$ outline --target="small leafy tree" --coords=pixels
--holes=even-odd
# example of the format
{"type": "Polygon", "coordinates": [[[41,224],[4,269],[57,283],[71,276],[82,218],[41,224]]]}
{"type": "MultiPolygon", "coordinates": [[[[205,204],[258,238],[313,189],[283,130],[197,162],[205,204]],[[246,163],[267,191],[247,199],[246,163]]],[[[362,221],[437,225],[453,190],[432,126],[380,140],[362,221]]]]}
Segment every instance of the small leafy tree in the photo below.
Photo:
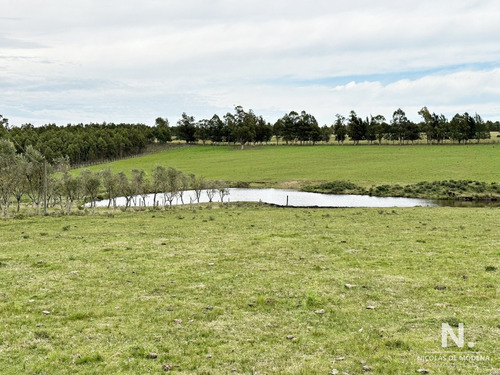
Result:
{"type": "MultiPolygon", "coordinates": [[[[165,167],[158,165],[153,168],[152,174],[153,182],[152,180],[153,202],[153,206],[157,206],[157,194],[164,193],[168,190],[168,176],[165,167]]],[[[164,199],[164,207],[166,203],[164,199]]]]}
{"type": "Polygon", "coordinates": [[[13,143],[4,139],[0,139],[0,195],[4,210],[4,216],[7,217],[10,200],[16,181],[16,173],[15,175],[17,157],[16,159],[16,151],[13,143]]]}
{"type": "Polygon", "coordinates": [[[110,208],[110,205],[113,204],[113,209],[117,208],[116,207],[116,201],[118,190],[118,186],[117,175],[113,174],[111,168],[109,167],[101,171],[102,183],[107,195],[108,203],[108,208],[110,208]]]}
{"type": "Polygon", "coordinates": [[[66,198],[66,212],[68,215],[71,211],[71,208],[74,201],[80,199],[82,190],[81,180],[79,176],[75,176],[71,175],[68,171],[65,171],[62,176],[60,180],[60,187],[62,196],[66,198]]]}
{"type": "Polygon", "coordinates": [[[197,202],[199,205],[202,191],[205,189],[207,184],[205,179],[204,176],[196,176],[193,174],[190,175],[191,179],[191,186],[192,188],[195,192],[197,202]]]}
{"type": "Polygon", "coordinates": [[[101,182],[99,174],[86,169],[81,172],[80,176],[82,189],[86,199],[88,198],[91,204],[92,213],[95,213],[96,202],[99,191],[100,185],[101,187],[101,182]]]}
{"type": "Polygon", "coordinates": [[[218,194],[220,199],[221,205],[223,205],[224,201],[224,197],[230,194],[226,182],[221,180],[217,180],[219,181],[215,181],[214,186],[218,194]]]}

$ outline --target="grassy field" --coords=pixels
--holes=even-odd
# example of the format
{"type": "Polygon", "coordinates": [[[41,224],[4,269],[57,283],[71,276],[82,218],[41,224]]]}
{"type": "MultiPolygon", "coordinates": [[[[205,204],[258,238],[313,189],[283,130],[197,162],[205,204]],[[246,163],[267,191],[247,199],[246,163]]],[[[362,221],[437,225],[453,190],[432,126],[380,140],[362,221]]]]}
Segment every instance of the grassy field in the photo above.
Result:
{"type": "Polygon", "coordinates": [[[366,187],[376,184],[402,184],[449,179],[458,180],[462,179],[489,182],[500,182],[500,145],[436,146],[349,146],[277,146],[249,147],[245,150],[226,146],[196,146],[180,148],[146,156],[95,166],[90,169],[99,170],[111,165],[113,172],[128,171],[134,168],[143,169],[149,173],[155,165],[173,166],[185,172],[204,176],[209,179],[220,179],[230,181],[260,182],[272,184],[294,181],[301,183],[338,180],[347,180],[366,187]]]}
{"type": "MultiPolygon", "coordinates": [[[[419,369],[429,370],[431,374],[494,374],[500,370],[500,329],[498,284],[500,261],[500,217],[498,209],[415,208],[409,209],[281,209],[255,205],[241,205],[226,208],[118,213],[79,217],[33,217],[0,221],[0,313],[2,324],[0,335],[0,366],[2,374],[132,374],[159,373],[206,374],[327,374],[341,374],[414,374],[419,369]],[[450,323],[457,334],[457,325],[465,322],[465,342],[475,342],[474,348],[441,348],[441,323],[450,323]],[[457,356],[457,361],[422,360],[430,352],[457,356]],[[482,360],[460,360],[460,355],[481,352],[482,360]]],[[[166,161],[175,159],[187,171],[206,155],[225,154],[241,159],[263,151],[240,152],[186,149],[165,156],[166,161]]],[[[206,176],[225,178],[223,168],[212,167],[206,176]]],[[[339,149],[324,148],[310,152],[356,154],[339,149]]],[[[478,164],[478,176],[491,177],[492,170],[478,164]]],[[[460,148],[464,152],[488,155],[484,148],[460,148]]],[[[448,157],[457,160],[448,148],[436,148],[434,152],[448,153],[448,157]]],[[[298,155],[305,150],[295,148],[283,151],[298,155]]],[[[404,148],[393,152],[406,153],[418,152],[404,148]]]]}

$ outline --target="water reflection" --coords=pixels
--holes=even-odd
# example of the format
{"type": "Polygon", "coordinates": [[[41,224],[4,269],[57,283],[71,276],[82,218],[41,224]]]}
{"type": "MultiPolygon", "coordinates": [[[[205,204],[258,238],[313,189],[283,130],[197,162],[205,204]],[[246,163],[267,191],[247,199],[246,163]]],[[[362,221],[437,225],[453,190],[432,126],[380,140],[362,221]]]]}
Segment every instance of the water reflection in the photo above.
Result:
{"type": "MultiPolygon", "coordinates": [[[[431,200],[422,199],[391,197],[374,197],[363,195],[335,195],[305,192],[287,189],[252,189],[230,188],[228,195],[224,196],[224,202],[262,202],[281,206],[300,207],[380,207],[402,207],[431,206],[442,205],[441,202],[435,202],[431,200]]],[[[156,194],[156,202],[153,201],[155,195],[151,194],[146,196],[145,203],[142,197],[136,197],[131,204],[133,206],[153,206],[154,203],[159,206],[169,205],[168,198],[161,194],[156,194]]],[[[183,204],[197,203],[196,195],[194,191],[185,191],[182,196],[183,204]]],[[[209,203],[209,196],[206,191],[201,191],[200,203],[209,203]]],[[[125,206],[126,202],[125,198],[121,197],[116,200],[117,206],[125,206]]],[[[108,200],[98,201],[97,206],[104,207],[108,205],[108,200]]],[[[182,204],[181,197],[176,197],[172,202],[173,205],[182,204]]],[[[213,197],[212,202],[220,202],[220,196],[216,193],[213,197]]]]}

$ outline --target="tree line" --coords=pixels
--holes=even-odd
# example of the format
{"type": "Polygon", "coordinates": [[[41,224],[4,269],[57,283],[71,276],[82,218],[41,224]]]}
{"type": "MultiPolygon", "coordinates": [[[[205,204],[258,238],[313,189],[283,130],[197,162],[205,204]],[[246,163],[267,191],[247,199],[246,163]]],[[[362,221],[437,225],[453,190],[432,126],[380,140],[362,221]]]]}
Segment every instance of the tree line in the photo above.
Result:
{"type": "Polygon", "coordinates": [[[314,144],[318,142],[328,143],[332,136],[338,143],[342,144],[348,140],[358,145],[361,140],[381,144],[383,140],[400,144],[413,142],[422,139],[424,135],[428,143],[442,143],[446,140],[462,143],[490,138],[490,131],[500,131],[500,122],[483,121],[480,115],[456,114],[450,121],[442,114],[431,113],[425,106],[417,113],[422,117],[422,121],[418,123],[413,122],[407,118],[406,113],[401,109],[397,109],[393,114],[392,118],[388,120],[382,115],[377,115],[364,118],[357,115],[355,111],[351,111],[347,118],[338,113],[333,124],[320,126],[314,116],[304,111],[300,113],[293,111],[280,118],[273,124],[268,123],[260,116],[255,115],[252,110],[246,112],[242,107],[237,106],[234,113],[227,113],[222,119],[216,114],[210,119],[204,119],[197,121],[193,117],[183,113],[176,126],[172,128],[172,133],[178,139],[191,143],[200,141],[204,144],[209,141],[216,144],[223,143],[238,143],[243,146],[247,143],[269,143],[274,136],[277,143],[281,141],[287,144],[314,144]]]}
{"type": "Polygon", "coordinates": [[[113,124],[115,123],[69,125],[61,127],[52,124],[36,127],[30,124],[25,124],[19,127],[9,127],[8,121],[0,115],[0,139],[12,140],[18,154],[30,146],[40,151],[49,162],[55,162],[64,157],[71,165],[106,160],[111,160],[136,155],[145,151],[149,144],[164,144],[175,139],[188,143],[239,144],[243,147],[248,143],[269,143],[274,136],[276,143],[297,144],[315,144],[319,142],[330,142],[332,136],[340,145],[348,141],[358,145],[362,141],[376,143],[389,142],[403,144],[425,138],[428,143],[437,144],[447,141],[466,143],[490,138],[490,131],[500,131],[500,122],[485,121],[477,114],[471,115],[467,113],[457,114],[449,121],[443,114],[432,113],[424,106],[418,113],[423,120],[417,123],[410,121],[402,109],[397,109],[389,120],[382,115],[376,115],[362,118],[353,111],[346,117],[337,114],[332,124],[320,126],[314,116],[305,111],[299,112],[292,111],[271,124],[251,110],[246,111],[241,106],[237,106],[232,113],[228,112],[222,118],[215,114],[209,119],[196,120],[193,116],[184,113],[174,126],[170,126],[168,119],[157,117],[154,127],[141,124],[113,124]]]}
{"type": "Polygon", "coordinates": [[[116,209],[116,199],[124,196],[125,202],[124,211],[133,206],[146,206],[146,195],[153,194],[154,206],[171,207],[175,199],[183,203],[196,203],[187,201],[183,193],[188,190],[194,190],[197,203],[200,203],[201,194],[205,190],[210,204],[217,195],[222,203],[229,190],[224,181],[207,181],[204,177],[185,173],[173,167],[155,166],[149,175],[143,170],[133,169],[129,177],[123,172],[113,173],[109,167],[101,172],[93,172],[85,168],[77,175],[71,173],[67,162],[50,164],[39,150],[27,145],[26,153],[18,154],[13,143],[4,139],[0,139],[0,207],[7,218],[11,204],[16,204],[15,213],[20,212],[21,204],[26,202],[33,207],[38,215],[46,213],[48,207],[70,214],[75,204],[82,205],[88,203],[94,213],[97,199],[108,199],[108,208],[116,209]]]}

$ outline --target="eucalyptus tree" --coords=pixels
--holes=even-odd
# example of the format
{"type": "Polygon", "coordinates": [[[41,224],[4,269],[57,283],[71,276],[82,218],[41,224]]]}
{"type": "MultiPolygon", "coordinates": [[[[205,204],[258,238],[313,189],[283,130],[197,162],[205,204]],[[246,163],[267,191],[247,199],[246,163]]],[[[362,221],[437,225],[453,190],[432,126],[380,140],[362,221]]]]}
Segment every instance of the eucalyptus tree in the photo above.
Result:
{"type": "Polygon", "coordinates": [[[233,135],[235,140],[240,143],[242,150],[245,144],[254,140],[256,136],[256,128],[258,119],[252,110],[246,113],[240,105],[235,108],[234,123],[234,131],[233,135]]]}
{"type": "Polygon", "coordinates": [[[258,116],[257,118],[255,130],[255,134],[254,143],[261,143],[261,144],[265,142],[266,144],[272,139],[273,131],[273,127],[268,123],[264,120],[262,116],[258,116]]]}
{"type": "Polygon", "coordinates": [[[180,140],[184,140],[188,143],[194,143],[196,140],[196,127],[195,120],[193,116],[189,116],[184,112],[181,117],[177,123],[177,134],[180,140]]]}
{"type": "Polygon", "coordinates": [[[158,117],[155,121],[156,126],[154,130],[154,135],[157,141],[161,143],[166,143],[172,141],[172,140],[168,119],[166,118],[164,119],[160,117],[158,117]]]}
{"type": "Polygon", "coordinates": [[[225,140],[226,132],[225,125],[218,115],[214,114],[214,116],[209,120],[208,121],[208,125],[209,139],[210,139],[212,143],[220,143],[224,141],[225,140]]]}
{"type": "Polygon", "coordinates": [[[479,144],[481,139],[488,139],[492,136],[491,135],[485,123],[479,114],[476,113],[474,117],[475,125],[475,132],[474,137],[477,141],[479,144]]]}
{"type": "Polygon", "coordinates": [[[405,132],[409,121],[408,120],[404,111],[400,108],[398,108],[393,114],[392,120],[391,122],[391,126],[393,130],[393,133],[400,144],[402,144],[405,137],[405,132]]]}
{"type": "Polygon", "coordinates": [[[366,133],[366,122],[362,118],[358,117],[355,111],[351,111],[349,116],[348,123],[348,129],[347,127],[349,137],[353,141],[355,145],[359,144],[359,141],[365,139],[366,133]]]}
{"type": "Polygon", "coordinates": [[[331,138],[333,132],[332,127],[325,125],[321,127],[321,141],[328,143],[330,142],[331,138]]]}
{"type": "Polygon", "coordinates": [[[335,122],[333,126],[333,132],[335,139],[338,143],[343,145],[345,140],[347,136],[347,130],[345,122],[347,120],[342,115],[338,114],[337,113],[335,122]]]}
{"type": "Polygon", "coordinates": [[[277,145],[279,144],[279,140],[284,137],[285,129],[284,123],[282,118],[281,118],[277,120],[273,126],[273,135],[275,136],[277,145]]]}
{"type": "Polygon", "coordinates": [[[370,121],[370,123],[373,129],[375,136],[376,141],[377,139],[379,146],[382,142],[382,140],[387,132],[387,129],[388,125],[387,125],[385,117],[382,115],[377,115],[375,116],[371,116],[370,121]]]}
{"type": "Polygon", "coordinates": [[[196,138],[202,141],[203,145],[205,145],[208,139],[209,141],[210,137],[210,120],[204,119],[200,120],[196,123],[196,130],[195,134],[196,138]]]}

